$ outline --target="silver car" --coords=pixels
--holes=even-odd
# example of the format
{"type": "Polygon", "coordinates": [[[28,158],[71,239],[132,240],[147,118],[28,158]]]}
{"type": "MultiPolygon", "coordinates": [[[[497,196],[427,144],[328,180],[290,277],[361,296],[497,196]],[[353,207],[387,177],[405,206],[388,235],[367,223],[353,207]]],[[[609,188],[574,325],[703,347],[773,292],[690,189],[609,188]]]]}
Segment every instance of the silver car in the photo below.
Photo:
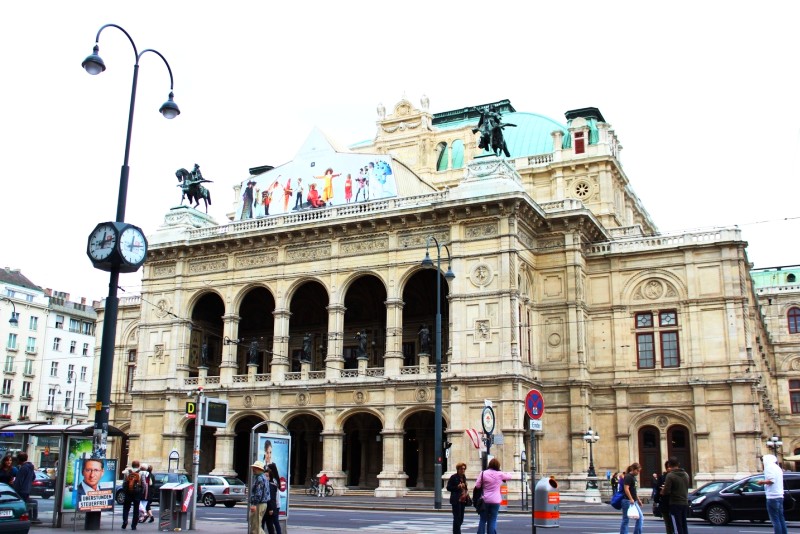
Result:
{"type": "Polygon", "coordinates": [[[226,507],[233,507],[238,502],[245,502],[247,499],[247,492],[245,483],[233,476],[198,475],[198,499],[206,506],[211,507],[215,506],[217,502],[223,503],[226,507]]]}

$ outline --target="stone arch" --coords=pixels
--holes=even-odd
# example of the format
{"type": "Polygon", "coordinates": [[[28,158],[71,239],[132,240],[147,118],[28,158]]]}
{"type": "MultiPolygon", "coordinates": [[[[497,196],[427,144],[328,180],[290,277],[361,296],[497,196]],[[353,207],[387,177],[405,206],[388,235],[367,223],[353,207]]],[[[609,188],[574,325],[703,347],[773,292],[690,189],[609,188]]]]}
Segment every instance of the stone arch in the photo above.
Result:
{"type": "Polygon", "coordinates": [[[226,300],[223,294],[215,288],[202,288],[189,295],[185,304],[185,313],[177,315],[184,317],[189,317],[199,301],[208,294],[213,294],[219,297],[226,309],[225,311],[228,312],[226,305],[226,300]]]}
{"type": "Polygon", "coordinates": [[[384,425],[382,414],[376,410],[364,407],[348,410],[349,417],[344,418],[340,417],[342,431],[344,435],[342,446],[342,468],[346,475],[345,482],[346,486],[370,489],[378,488],[378,476],[383,466],[383,444],[381,435],[384,425]]]}
{"type": "Polygon", "coordinates": [[[319,284],[324,288],[330,305],[333,296],[329,287],[320,277],[314,276],[302,276],[293,280],[283,293],[282,302],[276,299],[276,308],[282,308],[289,309],[291,305],[291,302],[298,290],[304,285],[309,282],[315,282],[319,284]]]}
{"type": "MultiPolygon", "coordinates": [[[[682,301],[688,298],[688,291],[684,282],[672,273],[668,271],[660,269],[647,269],[631,277],[624,285],[620,294],[621,300],[626,303],[641,302],[645,302],[682,301]],[[652,280],[662,284],[663,294],[657,296],[655,293],[647,294],[647,290],[643,286],[652,280]],[[642,291],[642,297],[636,298],[640,291],[642,291]],[[674,295],[669,294],[674,290],[674,295]]],[[[655,287],[652,290],[657,291],[655,287]]]]}
{"type": "MultiPolygon", "coordinates": [[[[395,428],[403,428],[409,418],[417,414],[422,413],[433,412],[432,408],[428,405],[419,405],[406,408],[400,411],[396,419],[395,428]]],[[[442,414],[443,428],[450,428],[449,413],[443,408],[442,414]]],[[[430,399],[433,400],[434,396],[434,392],[430,392],[430,399]]]]}
{"type": "Polygon", "coordinates": [[[249,283],[237,289],[232,299],[231,306],[231,311],[236,311],[240,310],[244,298],[254,289],[263,288],[270,294],[277,304],[276,291],[268,285],[270,284],[254,282],[255,283],[249,283]]]}
{"type": "Polygon", "coordinates": [[[367,276],[373,277],[379,280],[383,286],[388,298],[390,288],[386,281],[384,273],[366,269],[362,270],[357,270],[350,273],[343,279],[339,285],[336,303],[331,300],[331,304],[344,304],[344,298],[351,286],[361,278],[367,276]]]}
{"type": "Polygon", "coordinates": [[[303,486],[312,477],[316,476],[325,467],[329,468],[332,466],[323,466],[323,452],[324,448],[323,439],[325,421],[323,416],[318,411],[310,409],[298,409],[293,411],[284,418],[284,424],[289,430],[292,440],[290,484],[303,486]]]}
{"type": "Polygon", "coordinates": [[[794,353],[784,356],[778,363],[778,368],[783,371],[800,371],[800,354],[794,353]]]}

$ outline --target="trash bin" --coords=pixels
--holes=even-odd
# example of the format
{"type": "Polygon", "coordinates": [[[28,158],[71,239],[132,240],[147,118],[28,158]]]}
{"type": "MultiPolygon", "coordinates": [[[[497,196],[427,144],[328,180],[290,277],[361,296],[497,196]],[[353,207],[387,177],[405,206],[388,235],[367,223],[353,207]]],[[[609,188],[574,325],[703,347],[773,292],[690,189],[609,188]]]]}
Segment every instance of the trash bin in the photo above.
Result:
{"type": "Polygon", "coordinates": [[[507,511],[508,507],[508,484],[503,483],[500,488],[501,501],[499,511],[503,512],[507,511]]]}
{"type": "Polygon", "coordinates": [[[158,531],[179,531],[188,529],[188,518],[192,500],[194,497],[194,486],[190,483],[166,483],[161,486],[160,491],[159,516],[158,531]]]}
{"type": "Polygon", "coordinates": [[[538,527],[549,528],[559,527],[560,512],[559,510],[560,496],[558,490],[558,484],[554,477],[543,478],[535,485],[533,515],[534,526],[538,527]]]}

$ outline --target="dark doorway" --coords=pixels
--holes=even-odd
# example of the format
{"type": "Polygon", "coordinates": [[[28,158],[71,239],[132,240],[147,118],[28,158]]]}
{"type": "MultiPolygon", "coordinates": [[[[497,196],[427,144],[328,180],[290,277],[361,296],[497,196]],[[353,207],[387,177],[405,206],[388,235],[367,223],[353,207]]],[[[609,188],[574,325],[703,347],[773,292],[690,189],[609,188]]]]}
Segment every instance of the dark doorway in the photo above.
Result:
{"type": "Polygon", "coordinates": [[[322,426],[321,422],[313,416],[302,415],[292,418],[288,425],[292,440],[291,463],[291,476],[290,485],[303,486],[309,481],[310,477],[316,477],[323,469],[322,461],[323,451],[323,444],[321,440],[322,426]]]}
{"type": "Polygon", "coordinates": [[[660,475],[663,471],[663,463],[661,459],[660,444],[660,432],[655,426],[645,426],[639,430],[639,440],[640,462],[642,469],[639,475],[639,481],[640,487],[652,488],[653,484],[653,472],[660,475]]]}
{"type": "Polygon", "coordinates": [[[676,457],[680,463],[681,466],[689,476],[691,486],[692,477],[691,450],[689,437],[690,435],[686,427],[679,425],[675,425],[668,428],[667,434],[668,450],[668,457],[676,457]]]}

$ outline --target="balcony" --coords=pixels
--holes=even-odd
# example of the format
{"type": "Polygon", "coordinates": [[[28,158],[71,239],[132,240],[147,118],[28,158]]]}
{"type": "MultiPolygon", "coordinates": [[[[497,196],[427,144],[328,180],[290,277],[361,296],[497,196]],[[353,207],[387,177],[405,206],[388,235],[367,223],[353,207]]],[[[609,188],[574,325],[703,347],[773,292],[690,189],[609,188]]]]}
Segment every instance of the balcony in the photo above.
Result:
{"type": "Polygon", "coordinates": [[[9,420],[11,419],[11,415],[9,414],[0,414],[0,421],[9,420]]]}
{"type": "Polygon", "coordinates": [[[32,396],[29,394],[23,394],[20,396],[20,400],[25,401],[27,401],[32,400],[32,396]]]}

